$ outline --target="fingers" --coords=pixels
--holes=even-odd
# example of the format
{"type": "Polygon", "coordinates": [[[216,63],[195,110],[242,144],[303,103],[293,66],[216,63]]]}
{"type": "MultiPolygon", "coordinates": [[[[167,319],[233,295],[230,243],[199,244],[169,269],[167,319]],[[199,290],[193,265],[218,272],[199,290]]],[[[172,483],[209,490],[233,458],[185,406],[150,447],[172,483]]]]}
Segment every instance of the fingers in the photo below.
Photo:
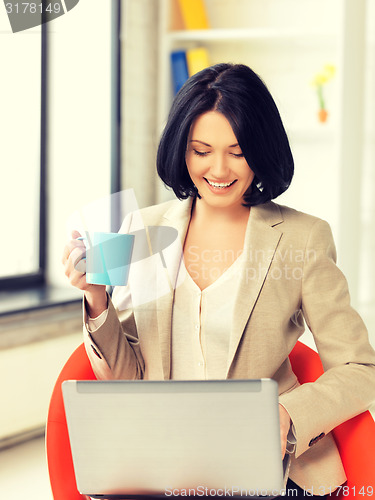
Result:
{"type": "Polygon", "coordinates": [[[75,239],[71,239],[64,248],[62,258],[62,262],[64,266],[65,266],[70,257],[71,254],[74,249],[79,248],[83,251],[85,252],[86,248],[83,242],[83,241],[75,239]]]}
{"type": "Polygon", "coordinates": [[[73,239],[68,242],[63,251],[62,262],[64,266],[66,275],[71,285],[85,292],[91,290],[94,294],[95,289],[95,296],[99,294],[98,290],[105,295],[106,285],[88,284],[86,281],[86,248],[84,242],[78,239],[82,235],[77,231],[72,231],[72,237],[73,239]]]}
{"type": "Polygon", "coordinates": [[[74,246],[70,252],[68,258],[65,262],[65,274],[67,275],[77,270],[80,273],[86,273],[86,265],[82,270],[82,265],[81,261],[86,258],[86,249],[79,246],[74,246]],[[77,265],[80,264],[80,267],[77,265]]]}
{"type": "Polygon", "coordinates": [[[287,438],[289,430],[291,424],[291,420],[289,414],[285,408],[283,406],[279,404],[279,408],[280,430],[281,448],[282,460],[284,457],[286,452],[287,442],[287,438]]]}
{"type": "Polygon", "coordinates": [[[78,262],[74,264],[74,269],[79,272],[83,274],[86,274],[86,261],[85,257],[81,257],[83,258],[78,261],[78,262]]]}
{"type": "Polygon", "coordinates": [[[95,286],[87,284],[86,279],[86,275],[77,273],[69,276],[69,281],[71,285],[78,289],[82,291],[86,291],[90,286],[95,286]]]}
{"type": "Polygon", "coordinates": [[[280,431],[281,447],[281,456],[282,460],[283,460],[285,456],[286,450],[287,441],[286,436],[284,436],[280,431]]]}
{"type": "Polygon", "coordinates": [[[65,264],[68,259],[71,252],[76,246],[85,247],[84,243],[80,240],[76,239],[82,236],[81,235],[78,230],[74,230],[70,233],[72,238],[64,248],[62,258],[62,262],[64,266],[65,264]]]}
{"type": "Polygon", "coordinates": [[[86,247],[77,246],[72,249],[65,265],[67,271],[72,272],[73,269],[81,273],[86,273],[86,260],[85,262],[86,254],[86,247]]]}
{"type": "Polygon", "coordinates": [[[72,238],[72,239],[76,239],[82,236],[80,232],[76,230],[73,230],[71,234],[72,238]]]}
{"type": "MultiPolygon", "coordinates": [[[[86,263],[85,259],[86,255],[86,248],[82,240],[73,239],[68,242],[63,251],[62,262],[64,266],[66,275],[71,285],[83,290],[87,289],[86,276],[85,278],[86,268],[86,263]]],[[[81,235],[77,231],[73,231],[72,236],[77,238],[81,235]]]]}

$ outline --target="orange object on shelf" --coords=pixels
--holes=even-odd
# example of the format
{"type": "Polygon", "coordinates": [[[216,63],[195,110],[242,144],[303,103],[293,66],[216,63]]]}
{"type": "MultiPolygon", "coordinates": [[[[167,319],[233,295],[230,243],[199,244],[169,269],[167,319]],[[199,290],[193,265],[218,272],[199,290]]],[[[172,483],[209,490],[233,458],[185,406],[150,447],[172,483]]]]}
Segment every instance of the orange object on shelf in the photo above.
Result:
{"type": "Polygon", "coordinates": [[[318,116],[319,122],[324,123],[327,121],[328,117],[328,113],[326,109],[320,109],[318,113],[318,116]]]}

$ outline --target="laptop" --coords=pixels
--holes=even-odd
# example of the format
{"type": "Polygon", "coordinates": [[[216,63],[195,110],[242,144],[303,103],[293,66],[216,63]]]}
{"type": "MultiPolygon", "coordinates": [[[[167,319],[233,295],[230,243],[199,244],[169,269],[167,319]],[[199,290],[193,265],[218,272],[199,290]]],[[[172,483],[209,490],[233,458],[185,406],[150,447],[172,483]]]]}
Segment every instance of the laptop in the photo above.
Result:
{"type": "Polygon", "coordinates": [[[272,379],[253,380],[163,381],[64,381],[62,388],[78,492],[96,499],[163,498],[180,496],[203,497],[219,496],[241,498],[273,497],[285,494],[288,463],[281,460],[278,400],[278,384],[272,379]]]}

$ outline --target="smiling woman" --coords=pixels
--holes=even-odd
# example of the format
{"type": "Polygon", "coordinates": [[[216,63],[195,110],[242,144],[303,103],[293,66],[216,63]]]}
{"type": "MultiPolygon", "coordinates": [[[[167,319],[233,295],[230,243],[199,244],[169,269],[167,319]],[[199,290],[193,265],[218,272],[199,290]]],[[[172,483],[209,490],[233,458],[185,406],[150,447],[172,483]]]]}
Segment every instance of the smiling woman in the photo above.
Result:
{"type": "Polygon", "coordinates": [[[368,408],[375,399],[375,353],[369,343],[365,324],[351,306],[346,280],[336,265],[336,251],[329,225],[323,220],[272,201],[288,188],[294,173],[293,159],[283,124],[274,101],[263,81],[247,65],[219,64],[205,69],[190,78],[175,97],[158,149],[157,168],[160,177],[179,199],[143,209],[125,219],[121,231],[129,234],[137,229],[140,219],[145,227],[173,227],[179,234],[175,244],[166,249],[163,260],[150,258],[132,267],[127,286],[115,288],[112,297],[107,296],[104,285],[88,285],[75,263],[77,240],[68,241],[64,254],[65,273],[71,282],[84,291],[84,336],[87,352],[96,376],[105,379],[151,379],[155,380],[246,379],[272,378],[279,384],[280,456],[290,455],[289,488],[301,487],[300,498],[312,492],[322,495],[332,492],[345,482],[346,478],[340,456],[330,431],[343,422],[368,408]],[[309,325],[326,371],[315,383],[300,385],[288,358],[305,328],[305,322],[309,325]],[[158,283],[158,293],[151,299],[136,302],[152,283],[158,283]],[[171,287],[162,287],[167,278],[171,287]]]}

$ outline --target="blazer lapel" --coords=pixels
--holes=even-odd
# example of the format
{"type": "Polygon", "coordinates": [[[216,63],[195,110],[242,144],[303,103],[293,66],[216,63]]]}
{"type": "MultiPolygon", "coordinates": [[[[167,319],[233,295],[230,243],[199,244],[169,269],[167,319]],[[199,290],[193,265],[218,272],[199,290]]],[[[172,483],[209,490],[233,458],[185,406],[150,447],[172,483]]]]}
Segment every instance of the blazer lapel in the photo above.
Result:
{"type": "Polygon", "coordinates": [[[251,208],[248,224],[246,232],[244,250],[245,256],[235,303],[231,336],[229,346],[227,370],[227,376],[240,341],[253,310],[267,275],[275,253],[283,233],[276,226],[283,221],[279,208],[271,202],[264,205],[255,206],[251,208]]]}
{"type": "Polygon", "coordinates": [[[172,309],[174,297],[174,291],[177,285],[177,280],[179,276],[180,263],[183,255],[183,246],[187,230],[190,220],[192,199],[188,199],[182,202],[174,204],[164,215],[164,225],[169,226],[177,230],[178,236],[176,240],[163,252],[163,258],[165,266],[159,268],[157,279],[162,281],[168,279],[170,286],[170,292],[157,298],[157,325],[158,329],[160,352],[162,361],[164,380],[170,379],[171,365],[171,341],[172,319],[172,309]]]}

